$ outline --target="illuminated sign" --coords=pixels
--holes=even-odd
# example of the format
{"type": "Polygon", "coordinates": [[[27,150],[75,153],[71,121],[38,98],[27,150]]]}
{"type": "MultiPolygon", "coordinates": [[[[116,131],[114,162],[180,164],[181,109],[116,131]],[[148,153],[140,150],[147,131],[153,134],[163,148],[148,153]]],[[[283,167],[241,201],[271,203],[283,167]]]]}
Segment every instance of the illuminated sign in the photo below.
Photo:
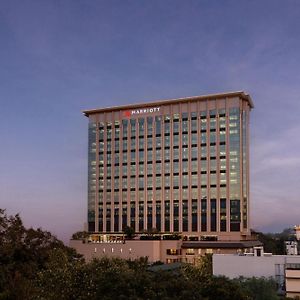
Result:
{"type": "Polygon", "coordinates": [[[148,108],[136,109],[129,111],[124,111],[124,116],[129,117],[133,115],[135,115],[151,113],[159,112],[160,111],[160,107],[151,107],[153,108],[148,108]]]}

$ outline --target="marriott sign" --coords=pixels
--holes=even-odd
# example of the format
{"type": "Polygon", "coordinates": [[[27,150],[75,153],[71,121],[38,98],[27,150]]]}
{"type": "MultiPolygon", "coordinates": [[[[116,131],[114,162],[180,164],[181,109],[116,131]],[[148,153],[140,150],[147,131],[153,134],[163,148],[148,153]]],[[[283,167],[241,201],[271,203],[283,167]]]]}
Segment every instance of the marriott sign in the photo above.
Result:
{"type": "Polygon", "coordinates": [[[149,108],[135,109],[130,111],[126,111],[125,110],[124,115],[128,117],[132,115],[136,115],[149,113],[153,113],[158,112],[160,111],[160,107],[153,107],[149,108]]]}

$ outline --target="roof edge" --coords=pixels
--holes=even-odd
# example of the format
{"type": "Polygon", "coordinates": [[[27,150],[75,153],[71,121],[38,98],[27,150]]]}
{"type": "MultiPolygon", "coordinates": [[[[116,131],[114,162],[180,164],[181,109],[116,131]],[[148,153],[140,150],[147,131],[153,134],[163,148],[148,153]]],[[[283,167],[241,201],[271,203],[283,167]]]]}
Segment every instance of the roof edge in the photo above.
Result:
{"type": "Polygon", "coordinates": [[[250,106],[250,108],[254,108],[254,105],[252,100],[249,94],[248,94],[243,91],[235,91],[233,92],[221,93],[204,95],[179,98],[170,99],[156,100],[144,103],[140,103],[124,105],[108,107],[99,109],[95,109],[87,110],[82,111],[83,114],[88,117],[88,116],[93,114],[106,112],[109,111],[114,111],[118,110],[134,108],[147,107],[155,105],[162,105],[176,103],[182,101],[187,101],[202,100],[216,98],[231,97],[238,96],[245,100],[247,100],[250,106]]]}

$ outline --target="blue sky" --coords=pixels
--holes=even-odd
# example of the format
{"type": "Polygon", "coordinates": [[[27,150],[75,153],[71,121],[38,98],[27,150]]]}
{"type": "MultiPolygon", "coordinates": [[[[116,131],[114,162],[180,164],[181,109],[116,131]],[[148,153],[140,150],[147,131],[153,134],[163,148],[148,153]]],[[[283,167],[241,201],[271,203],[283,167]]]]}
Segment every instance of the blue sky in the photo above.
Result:
{"type": "Polygon", "coordinates": [[[66,241],[73,232],[81,229],[86,216],[87,150],[87,119],[81,114],[81,110],[160,99],[164,99],[240,90],[244,90],[252,96],[255,106],[251,118],[251,188],[252,228],[265,231],[276,231],[300,223],[299,197],[300,193],[300,119],[300,2],[296,0],[245,1],[241,0],[209,1],[146,0],[136,1],[115,0],[109,1],[22,1],[0,0],[0,102],[1,106],[0,131],[0,207],[6,208],[9,213],[20,213],[26,225],[49,230],[66,241]]]}

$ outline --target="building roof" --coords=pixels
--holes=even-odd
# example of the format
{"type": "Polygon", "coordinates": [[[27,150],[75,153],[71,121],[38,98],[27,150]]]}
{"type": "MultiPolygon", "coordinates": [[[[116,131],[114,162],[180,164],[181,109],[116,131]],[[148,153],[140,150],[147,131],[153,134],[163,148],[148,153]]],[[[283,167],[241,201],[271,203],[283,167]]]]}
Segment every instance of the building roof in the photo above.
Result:
{"type": "Polygon", "coordinates": [[[263,244],[259,241],[255,240],[250,240],[252,241],[193,241],[183,242],[182,247],[183,248],[206,248],[204,249],[211,248],[241,248],[241,249],[245,248],[249,248],[257,246],[261,246],[263,244]]]}
{"type": "Polygon", "coordinates": [[[158,100],[144,103],[131,104],[127,105],[117,106],[105,108],[88,110],[83,111],[83,114],[88,117],[89,115],[99,113],[115,111],[118,111],[123,109],[142,108],[150,107],[154,105],[162,105],[177,104],[181,102],[200,100],[211,100],[220,98],[231,97],[239,97],[249,102],[250,107],[252,108],[254,107],[253,102],[251,98],[248,94],[243,91],[236,91],[234,92],[222,93],[216,94],[212,94],[199,96],[195,96],[182,98],[162,100],[158,100]]]}
{"type": "Polygon", "coordinates": [[[176,270],[182,267],[183,265],[184,264],[180,262],[177,262],[173,263],[157,265],[154,265],[149,267],[148,270],[153,272],[162,271],[171,271],[176,270]]]}

